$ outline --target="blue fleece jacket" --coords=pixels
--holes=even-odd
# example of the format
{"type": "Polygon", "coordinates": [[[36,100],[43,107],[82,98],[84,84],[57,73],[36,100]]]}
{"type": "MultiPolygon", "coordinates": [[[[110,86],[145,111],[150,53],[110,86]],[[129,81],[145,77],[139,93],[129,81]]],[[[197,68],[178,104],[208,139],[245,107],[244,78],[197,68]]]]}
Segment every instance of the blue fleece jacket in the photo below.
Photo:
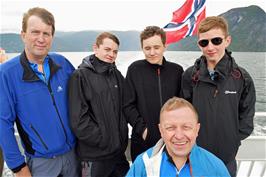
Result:
{"type": "Polygon", "coordinates": [[[48,54],[50,71],[50,78],[47,85],[36,75],[31,68],[24,52],[22,54],[0,65],[0,138],[0,142],[4,155],[5,160],[9,168],[15,172],[20,170],[23,165],[25,166],[25,158],[21,153],[14,134],[14,123],[16,123],[17,127],[26,156],[35,157],[51,158],[55,156],[63,154],[71,150],[75,144],[75,138],[70,129],[69,124],[67,96],[67,85],[69,77],[73,71],[74,68],[67,59],[60,55],[52,53],[48,54]]]}

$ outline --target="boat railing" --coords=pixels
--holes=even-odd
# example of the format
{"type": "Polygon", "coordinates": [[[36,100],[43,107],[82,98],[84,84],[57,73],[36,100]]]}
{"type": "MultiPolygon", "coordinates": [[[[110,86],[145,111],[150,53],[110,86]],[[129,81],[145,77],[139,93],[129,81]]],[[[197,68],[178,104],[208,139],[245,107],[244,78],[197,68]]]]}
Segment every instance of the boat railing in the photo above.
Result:
{"type": "MultiPolygon", "coordinates": [[[[237,172],[237,177],[266,177],[266,136],[251,136],[246,139],[242,141],[236,158],[237,160],[237,167],[238,165],[237,172]]],[[[256,112],[255,117],[266,117],[266,112],[256,112]]]]}

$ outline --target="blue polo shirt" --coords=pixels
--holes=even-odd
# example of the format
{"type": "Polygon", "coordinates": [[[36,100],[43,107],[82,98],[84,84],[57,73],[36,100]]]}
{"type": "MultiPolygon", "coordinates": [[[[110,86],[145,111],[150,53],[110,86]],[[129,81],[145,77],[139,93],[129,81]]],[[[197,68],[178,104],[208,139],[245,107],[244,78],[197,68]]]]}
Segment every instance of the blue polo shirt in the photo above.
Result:
{"type": "Polygon", "coordinates": [[[32,69],[35,73],[44,83],[48,84],[49,79],[50,75],[49,59],[49,56],[46,56],[43,63],[43,73],[39,71],[38,70],[38,64],[29,62],[29,64],[32,69]]]}

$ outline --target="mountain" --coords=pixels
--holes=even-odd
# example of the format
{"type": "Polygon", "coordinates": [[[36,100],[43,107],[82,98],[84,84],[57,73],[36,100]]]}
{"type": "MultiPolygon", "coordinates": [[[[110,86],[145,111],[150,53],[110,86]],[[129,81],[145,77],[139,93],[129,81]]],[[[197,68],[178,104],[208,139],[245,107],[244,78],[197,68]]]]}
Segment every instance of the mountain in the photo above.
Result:
{"type": "Polygon", "coordinates": [[[0,47],[4,49],[5,49],[6,52],[10,53],[14,52],[18,52],[22,51],[23,47],[23,43],[20,37],[20,35],[13,33],[3,33],[5,34],[0,34],[0,47]]]}
{"type": "MultiPolygon", "coordinates": [[[[66,52],[81,52],[92,51],[92,46],[95,41],[97,35],[101,33],[103,31],[90,31],[68,32],[60,32],[60,31],[55,33],[55,35],[51,51],[66,52]]],[[[120,42],[120,47],[119,47],[121,51],[134,51],[141,50],[140,44],[139,41],[139,36],[140,32],[136,31],[109,31],[114,34],[119,38],[120,42]]],[[[12,53],[21,52],[23,49],[23,44],[22,42],[19,34],[11,33],[2,33],[4,34],[0,34],[0,47],[6,49],[4,50],[8,53],[12,53]]]]}
{"type": "MultiPolygon", "coordinates": [[[[229,32],[232,37],[232,42],[228,50],[243,52],[266,52],[266,15],[263,9],[257,6],[251,5],[253,6],[232,9],[220,15],[227,19],[229,26],[229,32]]],[[[77,52],[92,51],[92,46],[94,42],[97,35],[103,31],[97,31],[87,30],[89,31],[68,32],[56,31],[51,51],[66,52],[77,52]]],[[[120,43],[120,51],[136,51],[141,50],[139,37],[140,33],[139,31],[110,31],[119,37],[120,43]]],[[[23,50],[23,44],[20,38],[20,34],[10,33],[2,33],[0,36],[0,47],[4,48],[8,53],[19,52],[23,50]]],[[[197,46],[197,40],[196,35],[192,37],[188,37],[176,43],[172,44],[168,46],[168,50],[177,51],[195,51],[199,50],[197,46]]]]}
{"type": "Polygon", "coordinates": [[[248,8],[234,9],[231,10],[221,15],[225,18],[228,19],[228,23],[230,27],[230,32],[232,35],[233,39],[231,46],[232,50],[237,49],[243,51],[254,51],[258,52],[262,51],[266,52],[266,16],[264,10],[257,6],[249,6],[248,8]]]}
{"type": "MultiPolygon", "coordinates": [[[[229,33],[232,37],[232,41],[230,47],[229,45],[229,50],[243,52],[266,52],[266,15],[263,9],[257,6],[252,5],[247,7],[239,8],[235,8],[228,11],[220,15],[225,18],[228,22],[229,28],[229,33]]],[[[168,48],[168,50],[186,51],[191,51],[200,50],[197,46],[197,40],[196,35],[192,37],[188,37],[178,42],[179,43],[171,44],[168,48]]]]}

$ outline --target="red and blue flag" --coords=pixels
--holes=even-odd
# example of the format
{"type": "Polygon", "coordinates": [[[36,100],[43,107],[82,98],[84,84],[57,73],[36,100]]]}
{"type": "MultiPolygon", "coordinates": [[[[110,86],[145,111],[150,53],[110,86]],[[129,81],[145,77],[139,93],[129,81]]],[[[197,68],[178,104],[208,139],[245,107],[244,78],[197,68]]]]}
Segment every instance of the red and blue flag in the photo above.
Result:
{"type": "Polygon", "coordinates": [[[186,0],[185,2],[180,8],[173,12],[173,16],[171,22],[167,24],[164,28],[164,30],[166,33],[166,44],[174,43],[188,36],[192,36],[192,35],[196,34],[198,26],[201,20],[203,20],[206,16],[206,6],[205,4],[206,0],[186,0]]]}

